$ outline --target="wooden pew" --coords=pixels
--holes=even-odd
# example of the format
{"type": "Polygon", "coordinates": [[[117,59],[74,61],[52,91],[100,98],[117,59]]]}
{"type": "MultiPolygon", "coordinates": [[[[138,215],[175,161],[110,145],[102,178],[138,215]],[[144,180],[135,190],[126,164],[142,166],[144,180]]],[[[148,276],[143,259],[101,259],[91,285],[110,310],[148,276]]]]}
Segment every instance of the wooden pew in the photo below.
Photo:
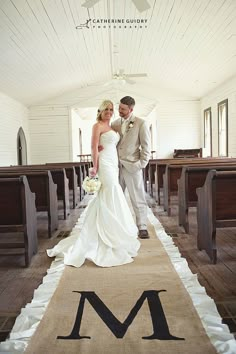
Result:
{"type": "Polygon", "coordinates": [[[13,251],[9,255],[15,255],[20,253],[12,250],[20,249],[24,249],[25,264],[27,267],[30,263],[32,256],[37,253],[38,246],[37,235],[37,221],[36,217],[35,194],[30,190],[26,176],[20,176],[16,178],[0,178],[0,234],[6,234],[7,237],[4,243],[1,236],[0,249],[10,249],[13,251]],[[14,240],[10,242],[11,233],[23,233],[23,240],[21,236],[19,240],[14,235],[14,240]]]}
{"type": "Polygon", "coordinates": [[[57,184],[57,196],[58,200],[62,200],[63,204],[63,215],[64,219],[66,219],[70,213],[70,208],[69,187],[69,181],[66,175],[65,169],[59,166],[53,166],[51,167],[44,164],[40,164],[36,165],[19,165],[4,167],[0,167],[0,172],[3,171],[22,171],[26,170],[31,171],[49,171],[51,172],[54,183],[57,184]]]}
{"type": "Polygon", "coordinates": [[[24,170],[37,172],[38,171],[50,171],[54,182],[57,186],[57,196],[58,200],[62,200],[63,204],[63,215],[64,219],[66,219],[70,213],[69,189],[69,182],[66,176],[65,170],[62,168],[54,169],[47,168],[47,166],[43,165],[25,165],[23,166],[17,166],[3,167],[5,168],[0,167],[0,171],[11,172],[15,171],[17,172],[22,171],[22,172],[26,171],[24,170]]]}
{"type": "Polygon", "coordinates": [[[85,161],[81,162],[75,162],[71,163],[75,169],[75,171],[77,175],[78,185],[79,190],[79,194],[80,202],[85,195],[85,192],[82,187],[83,180],[84,180],[86,176],[89,176],[89,168],[92,167],[92,162],[90,161],[85,161]]]}
{"type": "MultiPolygon", "coordinates": [[[[174,164],[166,165],[166,169],[163,178],[163,188],[164,206],[164,210],[166,210],[169,216],[170,214],[171,216],[171,210],[170,203],[172,194],[173,195],[177,195],[178,187],[178,186],[177,182],[181,175],[182,169],[185,166],[210,166],[216,164],[216,160],[216,159],[211,160],[211,159],[202,160],[198,159],[196,159],[190,163],[189,164],[186,158],[185,161],[177,164],[174,164]]],[[[223,166],[226,164],[232,164],[236,163],[236,159],[220,159],[217,163],[218,164],[223,166]]]]}
{"type": "Polygon", "coordinates": [[[234,164],[224,164],[224,166],[219,165],[203,166],[199,167],[193,166],[187,166],[183,167],[180,179],[178,181],[178,213],[179,225],[183,227],[186,233],[189,233],[189,229],[188,212],[189,207],[197,207],[197,198],[196,189],[203,186],[205,182],[208,172],[212,169],[218,170],[218,171],[222,170],[226,170],[228,171],[232,170],[236,170],[236,163],[234,164]]]}
{"type": "Polygon", "coordinates": [[[217,262],[216,233],[216,228],[231,227],[236,227],[236,171],[222,171],[210,170],[207,176],[203,187],[197,189],[198,202],[197,205],[197,221],[198,225],[197,244],[199,250],[205,250],[214,264],[217,262]]]}
{"type": "Polygon", "coordinates": [[[50,169],[54,183],[57,185],[57,194],[58,200],[62,200],[63,204],[63,215],[64,219],[68,219],[67,218],[70,213],[70,208],[69,189],[69,183],[68,179],[66,175],[65,169],[61,168],[57,169],[50,169]]]}
{"type": "Polygon", "coordinates": [[[150,160],[148,165],[152,171],[149,171],[149,182],[151,189],[151,196],[153,196],[153,192],[152,187],[153,187],[153,183],[155,183],[156,199],[159,205],[161,204],[160,196],[160,192],[163,187],[163,177],[166,169],[166,165],[170,165],[172,164],[179,165],[177,164],[184,165],[190,165],[196,163],[201,163],[199,162],[207,163],[211,162],[215,164],[219,162],[220,164],[225,162],[228,161],[232,162],[236,162],[236,158],[226,158],[212,157],[214,158],[209,158],[177,159],[160,159],[150,160]],[[153,179],[153,176],[155,176],[155,179],[153,179]]]}
{"type": "Polygon", "coordinates": [[[155,160],[149,160],[149,162],[145,168],[145,189],[153,198],[153,184],[157,185],[156,184],[156,165],[155,160]],[[149,185],[149,190],[147,190],[147,182],[149,185]]]}
{"type": "Polygon", "coordinates": [[[48,215],[48,234],[50,238],[52,236],[52,232],[58,228],[58,203],[56,191],[57,187],[52,178],[50,171],[31,171],[27,170],[14,171],[10,172],[9,170],[4,172],[0,170],[0,178],[12,178],[18,177],[23,174],[26,176],[29,184],[30,190],[35,193],[36,197],[36,211],[46,211],[48,215]]]}
{"type": "MultiPolygon", "coordinates": [[[[51,166],[58,166],[62,167],[66,169],[68,166],[68,168],[73,167],[77,176],[77,188],[79,188],[79,200],[81,201],[83,197],[85,194],[84,190],[82,188],[82,184],[85,177],[89,175],[89,169],[92,165],[92,162],[90,161],[84,161],[82,162],[69,162],[51,163],[47,163],[51,166]]],[[[76,195],[77,200],[78,199],[78,195],[76,195]]]]}
{"type": "Polygon", "coordinates": [[[87,161],[83,162],[64,162],[50,163],[46,163],[46,166],[49,166],[50,170],[58,168],[62,168],[66,170],[66,175],[69,181],[69,188],[72,192],[72,207],[75,208],[82,199],[84,192],[82,188],[82,184],[84,177],[85,179],[84,167],[87,171],[90,166],[91,166],[91,162],[90,161],[87,161]],[[79,188],[79,192],[78,194],[78,190],[79,188]]]}
{"type": "MultiPolygon", "coordinates": [[[[78,191],[77,176],[75,172],[75,170],[72,164],[62,163],[48,163],[44,164],[26,165],[22,166],[22,167],[33,170],[49,170],[52,174],[54,177],[53,170],[64,169],[65,169],[66,175],[68,179],[69,184],[69,188],[72,192],[72,208],[75,208],[78,204],[78,191]]],[[[64,210],[64,214],[65,212],[68,216],[69,209],[68,211],[67,188],[65,185],[65,191],[62,195],[66,196],[65,197],[65,202],[63,201],[65,207],[64,210]]],[[[59,182],[63,183],[62,181],[59,182]]],[[[56,182],[56,177],[55,180],[56,182]]]]}
{"type": "Polygon", "coordinates": [[[147,184],[149,180],[149,175],[148,177],[149,172],[149,168],[147,167],[142,169],[143,175],[144,188],[146,192],[148,192],[147,188],[147,184]]]}
{"type": "MultiPolygon", "coordinates": [[[[153,198],[153,184],[155,184],[156,199],[159,205],[161,204],[160,193],[160,192],[163,187],[163,178],[166,168],[166,164],[186,162],[186,159],[180,159],[176,160],[172,158],[169,159],[159,159],[149,160],[148,167],[147,165],[148,173],[148,179],[150,187],[150,194],[153,198]]],[[[190,164],[192,160],[193,162],[193,159],[188,159],[188,161],[190,164]]]]}
{"type": "MultiPolygon", "coordinates": [[[[82,200],[85,195],[85,191],[83,190],[82,185],[84,178],[90,174],[86,172],[89,169],[86,169],[87,163],[82,163],[82,164],[74,166],[77,174],[78,181],[79,193],[80,201],[82,200]]],[[[89,163],[88,168],[92,165],[90,164],[89,163]]]]}
{"type": "Polygon", "coordinates": [[[69,166],[63,165],[63,166],[55,164],[49,164],[49,163],[45,165],[48,166],[49,166],[51,172],[51,169],[58,169],[59,166],[65,169],[67,178],[68,178],[69,182],[69,190],[73,191],[72,192],[72,204],[73,210],[78,205],[79,201],[78,192],[78,188],[77,177],[74,166],[69,166]]]}
{"type": "Polygon", "coordinates": [[[88,166],[88,169],[91,165],[91,162],[85,161],[84,162],[80,162],[72,163],[70,164],[74,167],[76,175],[77,175],[77,184],[79,191],[79,200],[81,201],[85,194],[83,189],[82,186],[83,181],[87,174],[86,173],[86,166],[88,166]]]}
{"type": "MultiPolygon", "coordinates": [[[[19,169],[25,168],[32,170],[50,170],[50,171],[58,169],[65,169],[67,177],[69,181],[69,188],[72,192],[73,199],[72,202],[72,207],[75,208],[78,204],[78,199],[81,200],[84,195],[84,192],[82,188],[82,184],[83,180],[88,174],[88,169],[92,165],[91,161],[89,162],[62,162],[42,164],[25,165],[17,166],[19,165],[13,166],[0,167],[0,172],[3,168],[5,170],[10,168],[19,169]],[[78,187],[79,189],[79,197],[78,194],[78,187]]],[[[58,196],[58,198],[63,200],[64,213],[64,217],[69,214],[67,195],[67,190],[61,190],[61,192],[58,196]]],[[[54,177],[54,173],[52,173],[53,177],[55,183],[58,183],[54,177]]],[[[66,183],[60,180],[60,185],[65,184],[66,183]]]]}
{"type": "Polygon", "coordinates": [[[174,149],[173,159],[174,158],[193,158],[202,157],[202,148],[198,148],[196,149],[174,149]]]}
{"type": "Polygon", "coordinates": [[[92,162],[90,161],[84,161],[82,162],[73,164],[74,167],[78,178],[78,183],[80,194],[80,202],[85,195],[85,192],[82,187],[83,180],[84,180],[86,176],[89,176],[89,168],[92,167],[92,162]]]}
{"type": "Polygon", "coordinates": [[[84,154],[80,155],[77,155],[78,158],[79,156],[80,162],[91,162],[92,161],[92,157],[91,154],[84,154]]]}

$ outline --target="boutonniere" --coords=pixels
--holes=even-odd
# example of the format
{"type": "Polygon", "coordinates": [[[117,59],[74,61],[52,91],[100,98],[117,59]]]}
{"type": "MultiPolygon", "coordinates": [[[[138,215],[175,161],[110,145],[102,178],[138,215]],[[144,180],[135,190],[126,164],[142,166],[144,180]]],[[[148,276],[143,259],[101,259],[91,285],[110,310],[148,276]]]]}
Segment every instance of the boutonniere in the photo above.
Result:
{"type": "Polygon", "coordinates": [[[128,130],[132,128],[133,128],[134,124],[134,121],[130,121],[128,125],[128,130]]]}

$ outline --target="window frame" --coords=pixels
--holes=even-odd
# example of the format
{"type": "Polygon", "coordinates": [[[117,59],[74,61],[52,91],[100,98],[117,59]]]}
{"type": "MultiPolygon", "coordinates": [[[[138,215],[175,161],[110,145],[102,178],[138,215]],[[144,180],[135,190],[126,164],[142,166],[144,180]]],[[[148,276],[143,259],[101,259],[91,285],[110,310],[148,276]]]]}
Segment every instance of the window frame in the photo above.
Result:
{"type": "Polygon", "coordinates": [[[218,103],[217,107],[218,109],[218,156],[223,157],[228,157],[228,99],[225,99],[218,103]],[[221,105],[225,105],[226,109],[226,120],[225,118],[226,124],[226,140],[226,147],[225,145],[226,151],[226,155],[220,155],[220,106],[223,106],[221,105]]]}
{"type": "Polygon", "coordinates": [[[205,129],[206,127],[205,121],[206,119],[206,113],[209,112],[210,122],[210,157],[212,157],[212,116],[211,107],[208,107],[208,108],[204,110],[204,148],[206,148],[205,129]]]}

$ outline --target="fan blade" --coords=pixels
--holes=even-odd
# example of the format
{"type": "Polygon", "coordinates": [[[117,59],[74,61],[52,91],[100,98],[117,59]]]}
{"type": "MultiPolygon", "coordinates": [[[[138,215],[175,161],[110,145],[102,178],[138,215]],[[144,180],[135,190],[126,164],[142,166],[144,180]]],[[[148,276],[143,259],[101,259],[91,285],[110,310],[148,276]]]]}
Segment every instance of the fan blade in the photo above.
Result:
{"type": "Polygon", "coordinates": [[[87,0],[83,5],[82,3],[82,7],[90,8],[94,6],[94,5],[100,1],[101,0],[87,0]]]}
{"type": "Polygon", "coordinates": [[[129,77],[147,77],[147,74],[145,73],[138,73],[136,74],[127,74],[124,76],[129,77]]]}
{"type": "Polygon", "coordinates": [[[151,6],[149,4],[146,0],[132,0],[138,11],[141,12],[148,10],[151,6]]]}

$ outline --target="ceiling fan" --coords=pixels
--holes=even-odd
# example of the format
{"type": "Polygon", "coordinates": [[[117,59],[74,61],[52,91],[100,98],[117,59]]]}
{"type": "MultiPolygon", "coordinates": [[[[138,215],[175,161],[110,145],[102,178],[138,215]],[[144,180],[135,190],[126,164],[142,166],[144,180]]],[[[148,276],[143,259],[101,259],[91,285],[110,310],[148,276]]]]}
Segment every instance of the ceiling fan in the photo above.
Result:
{"type": "MultiPolygon", "coordinates": [[[[151,7],[148,2],[147,0],[131,0],[134,4],[139,12],[142,12],[147,10],[151,7]]],[[[100,1],[101,0],[86,0],[84,4],[82,4],[83,7],[90,8],[94,6],[94,5],[100,1]]]]}
{"type": "Polygon", "coordinates": [[[134,80],[130,78],[143,77],[147,77],[147,73],[142,73],[126,74],[124,70],[125,69],[119,69],[119,71],[112,76],[112,79],[115,80],[122,81],[130,84],[134,84],[137,82],[134,80]]]}

